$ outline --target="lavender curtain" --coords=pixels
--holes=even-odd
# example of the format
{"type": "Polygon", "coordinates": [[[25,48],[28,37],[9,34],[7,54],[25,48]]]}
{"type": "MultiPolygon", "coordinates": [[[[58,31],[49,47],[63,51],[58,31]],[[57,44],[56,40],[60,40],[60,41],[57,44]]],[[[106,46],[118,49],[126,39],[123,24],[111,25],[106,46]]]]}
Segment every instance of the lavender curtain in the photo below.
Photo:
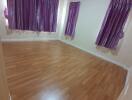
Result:
{"type": "Polygon", "coordinates": [[[39,30],[44,31],[55,32],[56,31],[57,21],[57,16],[58,8],[59,0],[40,0],[39,5],[39,30]]]}
{"type": "Polygon", "coordinates": [[[111,0],[111,3],[110,4],[107,12],[102,26],[99,34],[97,38],[96,44],[99,46],[102,46],[107,48],[114,49],[116,48],[120,39],[123,38],[124,34],[123,29],[124,27],[129,14],[131,7],[132,0],[111,0]]]}
{"type": "Polygon", "coordinates": [[[28,30],[36,31],[40,31],[55,32],[56,31],[57,21],[57,16],[59,0],[8,0],[8,16],[9,28],[11,29],[28,30]]]}
{"type": "Polygon", "coordinates": [[[71,2],[69,7],[69,11],[67,23],[65,31],[65,35],[67,36],[71,36],[69,37],[74,38],[76,25],[79,11],[80,6],[80,2],[71,2]]]}
{"type": "Polygon", "coordinates": [[[15,0],[7,0],[8,12],[8,18],[9,28],[11,29],[15,29],[16,28],[16,24],[15,11],[15,5],[14,7],[15,3],[15,0]]]}
{"type": "MultiPolygon", "coordinates": [[[[38,25],[39,21],[38,23],[38,16],[39,18],[38,13],[39,1],[41,0],[27,0],[27,9],[30,9],[28,10],[27,10],[27,14],[28,12],[27,16],[27,18],[25,14],[25,20],[26,18],[29,19],[29,22],[28,20],[26,24],[27,26],[27,30],[38,31],[40,31],[38,25]]],[[[26,8],[24,9],[26,10],[26,8]]]]}

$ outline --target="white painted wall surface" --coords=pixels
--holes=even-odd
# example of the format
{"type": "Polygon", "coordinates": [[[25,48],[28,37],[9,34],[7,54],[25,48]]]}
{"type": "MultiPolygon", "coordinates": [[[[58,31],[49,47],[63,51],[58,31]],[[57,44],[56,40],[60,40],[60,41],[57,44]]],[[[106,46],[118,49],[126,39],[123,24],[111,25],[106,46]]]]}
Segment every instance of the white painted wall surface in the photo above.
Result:
{"type": "MultiPolygon", "coordinates": [[[[76,30],[76,34],[74,40],[66,40],[63,34],[61,40],[69,44],[71,44],[86,51],[91,52],[91,53],[96,55],[113,62],[120,65],[130,67],[132,64],[132,11],[129,17],[129,19],[127,27],[125,30],[125,36],[123,41],[121,45],[121,47],[118,53],[118,55],[113,55],[110,53],[104,53],[96,49],[96,47],[95,43],[96,39],[101,27],[103,20],[109,4],[110,2],[110,0],[81,0],[81,5],[78,20],[76,30]]],[[[63,23],[61,24],[65,26],[66,22],[66,21],[65,19],[64,24],[63,23]]],[[[64,27],[61,32],[62,33],[64,34],[64,27]]],[[[68,10],[68,7],[65,3],[65,5],[67,8],[68,10]]],[[[67,13],[63,13],[66,14],[67,16],[67,13]]],[[[66,12],[66,9],[65,10],[66,12]]]]}
{"type": "Polygon", "coordinates": [[[48,33],[44,32],[40,32],[36,33],[38,32],[28,31],[16,31],[10,32],[6,31],[3,35],[2,33],[1,40],[4,41],[39,41],[43,40],[41,41],[46,40],[57,40],[58,38],[58,33],[50,33],[46,32],[48,33]]]}
{"type": "Polygon", "coordinates": [[[3,13],[4,9],[4,4],[3,0],[0,4],[0,36],[1,38],[2,34],[5,34],[5,22],[3,13]]]}

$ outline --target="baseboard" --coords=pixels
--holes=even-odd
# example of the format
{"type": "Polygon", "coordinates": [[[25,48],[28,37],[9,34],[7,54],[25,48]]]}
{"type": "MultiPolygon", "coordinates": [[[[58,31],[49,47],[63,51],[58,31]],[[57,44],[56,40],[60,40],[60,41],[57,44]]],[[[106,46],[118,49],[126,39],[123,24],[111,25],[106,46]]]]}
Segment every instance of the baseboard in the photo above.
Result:
{"type": "Polygon", "coordinates": [[[58,38],[12,38],[14,39],[10,38],[12,39],[1,38],[1,41],[4,42],[17,42],[30,41],[45,41],[54,40],[58,40],[58,38]]]}
{"type": "Polygon", "coordinates": [[[132,68],[129,68],[128,71],[126,81],[124,88],[121,93],[118,99],[119,100],[127,100],[123,98],[126,98],[130,85],[131,85],[130,81],[132,77],[132,68]]]}
{"type": "Polygon", "coordinates": [[[126,70],[128,70],[128,66],[119,62],[113,60],[103,56],[99,54],[93,52],[89,50],[82,48],[81,47],[74,44],[70,43],[64,40],[59,40],[61,41],[62,41],[62,42],[77,48],[91,54],[102,59],[114,64],[115,64],[125,69],[126,70]]]}
{"type": "Polygon", "coordinates": [[[9,100],[12,100],[11,94],[9,94],[9,100]]]}

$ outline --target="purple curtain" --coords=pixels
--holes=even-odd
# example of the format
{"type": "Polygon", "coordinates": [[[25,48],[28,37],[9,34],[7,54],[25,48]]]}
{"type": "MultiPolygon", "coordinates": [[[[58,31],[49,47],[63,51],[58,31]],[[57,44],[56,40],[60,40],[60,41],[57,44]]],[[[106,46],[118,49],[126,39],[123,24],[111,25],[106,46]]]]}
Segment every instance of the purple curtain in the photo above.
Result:
{"type": "Polygon", "coordinates": [[[55,32],[56,31],[57,21],[57,16],[58,10],[59,0],[8,0],[8,16],[9,28],[11,29],[28,30],[36,31],[40,31],[55,32]]]}
{"type": "MultiPolygon", "coordinates": [[[[27,8],[28,9],[30,10],[27,10],[28,15],[27,13],[27,19],[29,19],[29,22],[28,20],[26,24],[27,26],[27,30],[38,31],[39,31],[38,27],[39,29],[38,24],[38,10],[39,4],[39,0],[28,0],[26,1],[30,4],[26,4],[28,5],[27,8]]],[[[26,14],[25,17],[26,19],[26,14]]],[[[26,9],[25,8],[25,10],[26,10],[26,9]]]]}
{"type": "Polygon", "coordinates": [[[40,0],[39,5],[39,30],[44,31],[55,32],[56,31],[57,21],[57,16],[58,8],[59,0],[40,0]]]}
{"type": "Polygon", "coordinates": [[[111,0],[111,2],[107,11],[104,21],[99,34],[97,38],[96,44],[99,46],[102,46],[107,48],[114,49],[116,48],[120,39],[123,38],[124,34],[123,29],[125,25],[127,19],[131,8],[132,0],[111,0]]]}
{"type": "Polygon", "coordinates": [[[67,23],[65,31],[65,35],[67,36],[71,36],[69,37],[74,38],[76,25],[79,11],[80,6],[80,2],[71,2],[69,7],[69,11],[67,23]]]}
{"type": "Polygon", "coordinates": [[[8,18],[9,28],[11,29],[15,29],[16,28],[16,24],[15,11],[15,5],[14,7],[15,3],[15,0],[7,0],[8,12],[8,18]]]}

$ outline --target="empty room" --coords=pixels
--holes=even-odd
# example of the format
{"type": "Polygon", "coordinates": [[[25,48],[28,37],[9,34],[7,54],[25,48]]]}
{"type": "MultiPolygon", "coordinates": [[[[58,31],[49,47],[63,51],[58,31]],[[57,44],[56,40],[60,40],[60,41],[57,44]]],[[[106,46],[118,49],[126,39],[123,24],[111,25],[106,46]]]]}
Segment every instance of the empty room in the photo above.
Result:
{"type": "Polygon", "coordinates": [[[1,0],[0,5],[0,100],[132,100],[132,30],[132,0],[1,0]]]}

